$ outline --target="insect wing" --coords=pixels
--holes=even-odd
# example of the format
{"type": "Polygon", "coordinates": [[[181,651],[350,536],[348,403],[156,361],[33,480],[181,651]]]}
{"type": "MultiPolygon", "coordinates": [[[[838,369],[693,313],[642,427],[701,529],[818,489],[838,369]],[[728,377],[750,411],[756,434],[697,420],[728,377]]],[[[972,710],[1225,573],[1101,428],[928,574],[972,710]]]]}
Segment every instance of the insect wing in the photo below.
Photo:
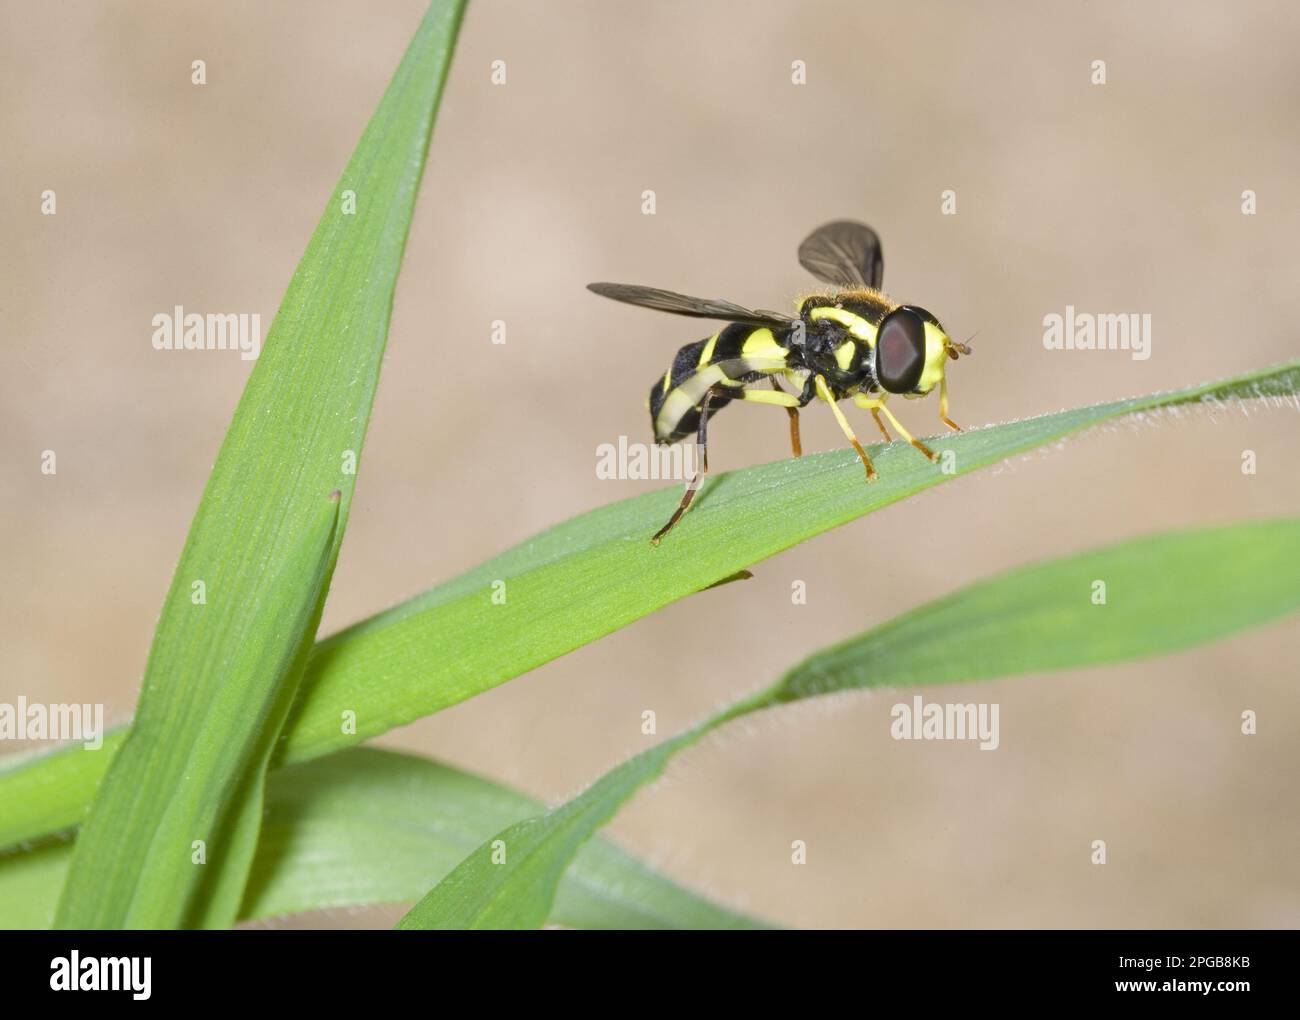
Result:
{"type": "Polygon", "coordinates": [[[755,311],[728,301],[693,297],[662,289],[635,285],[598,282],[588,284],[588,289],[597,294],[618,301],[651,309],[687,316],[736,322],[768,327],[787,328],[795,322],[792,317],[769,311],[755,311]]]}
{"type": "Polygon", "coordinates": [[[870,287],[879,290],[883,277],[883,253],[879,238],[871,228],[853,221],[837,221],[821,226],[806,238],[799,247],[798,258],[801,265],[820,280],[844,288],[870,287]]]}

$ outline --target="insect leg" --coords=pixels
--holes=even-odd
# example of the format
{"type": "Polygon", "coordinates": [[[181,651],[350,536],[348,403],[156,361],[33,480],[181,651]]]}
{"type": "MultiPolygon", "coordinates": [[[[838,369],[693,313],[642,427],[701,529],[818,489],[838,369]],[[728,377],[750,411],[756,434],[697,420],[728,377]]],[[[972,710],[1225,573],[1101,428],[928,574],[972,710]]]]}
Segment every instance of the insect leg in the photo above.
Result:
{"type": "MultiPolygon", "coordinates": [[[[789,416],[791,447],[794,458],[802,455],[798,406],[788,406],[787,411],[789,416]]],[[[784,394],[785,392],[775,375],[768,375],[769,381],[774,389],[784,394]]]]}
{"type": "Polygon", "coordinates": [[[892,442],[893,438],[888,431],[879,413],[879,409],[873,407],[871,411],[874,420],[882,434],[886,442],[892,442]]]}
{"type": "Polygon", "coordinates": [[[701,464],[688,483],[678,507],[668,521],[651,539],[651,545],[658,546],[660,542],[677,523],[689,508],[708,470],[707,439],[707,426],[711,399],[720,388],[712,387],[706,391],[701,403],[697,437],[697,442],[701,456],[701,464]]]}
{"type": "Polygon", "coordinates": [[[948,399],[946,375],[941,379],[940,386],[940,391],[939,414],[942,421],[953,430],[959,432],[963,430],[959,426],[948,417],[948,399]]]}
{"type": "Polygon", "coordinates": [[[915,438],[898,420],[887,407],[883,399],[869,397],[864,394],[859,394],[854,397],[855,406],[870,410],[883,412],[900,436],[933,462],[937,462],[938,456],[933,450],[915,438]]]}
{"type": "Polygon", "coordinates": [[[832,393],[823,376],[819,374],[815,378],[816,389],[819,397],[828,403],[846,437],[850,442],[858,454],[866,470],[868,481],[876,480],[877,474],[871,461],[853,431],[850,424],[838,406],[832,393]]]}
{"type": "Polygon", "coordinates": [[[725,394],[732,399],[784,407],[789,412],[791,427],[791,443],[794,456],[801,456],[801,446],[798,420],[799,398],[781,388],[774,377],[769,376],[776,393],[760,390],[745,389],[738,391],[729,389],[725,394]]]}

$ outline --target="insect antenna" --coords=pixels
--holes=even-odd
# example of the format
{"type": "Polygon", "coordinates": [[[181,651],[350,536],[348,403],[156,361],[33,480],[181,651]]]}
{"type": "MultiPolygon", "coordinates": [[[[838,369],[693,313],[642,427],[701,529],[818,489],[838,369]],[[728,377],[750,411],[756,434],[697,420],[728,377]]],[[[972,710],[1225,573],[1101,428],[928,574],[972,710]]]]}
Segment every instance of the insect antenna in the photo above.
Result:
{"type": "Polygon", "coordinates": [[[965,342],[959,342],[949,341],[948,354],[951,359],[958,360],[959,355],[963,354],[968,356],[972,354],[972,349],[969,342],[977,336],[979,331],[975,331],[965,342]]]}

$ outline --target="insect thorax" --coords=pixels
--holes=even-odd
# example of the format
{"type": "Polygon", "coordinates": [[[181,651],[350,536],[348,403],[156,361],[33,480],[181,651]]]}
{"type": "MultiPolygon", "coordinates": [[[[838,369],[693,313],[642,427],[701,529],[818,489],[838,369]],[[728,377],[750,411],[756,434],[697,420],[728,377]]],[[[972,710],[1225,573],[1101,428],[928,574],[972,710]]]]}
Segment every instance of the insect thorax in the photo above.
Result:
{"type": "Polygon", "coordinates": [[[809,368],[824,375],[840,395],[856,389],[868,390],[874,387],[873,353],[876,336],[881,323],[895,305],[877,291],[863,290],[810,296],[800,303],[800,316],[805,332],[804,356],[809,368]]]}

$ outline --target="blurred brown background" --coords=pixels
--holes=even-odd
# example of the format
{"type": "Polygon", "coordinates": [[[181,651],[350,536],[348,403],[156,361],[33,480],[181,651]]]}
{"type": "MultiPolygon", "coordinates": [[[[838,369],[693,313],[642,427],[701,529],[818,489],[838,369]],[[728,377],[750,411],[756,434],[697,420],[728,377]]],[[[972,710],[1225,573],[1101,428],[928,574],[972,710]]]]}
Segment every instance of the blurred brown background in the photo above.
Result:
{"type": "MultiPolygon", "coordinates": [[[[952,370],[953,416],[971,426],[1192,383],[1270,364],[1294,355],[1300,27],[1294,5],[1279,3],[1034,4],[513,2],[472,2],[446,92],[397,296],[386,364],[325,629],[331,631],[442,581],[573,513],[661,484],[596,480],[597,445],[650,436],[642,399],[677,347],[708,328],[600,301],[582,289],[593,278],[642,282],[774,308],[810,284],[793,251],[809,228],[838,216],[866,219],[883,235],[890,293],[935,311],[959,338],[979,330],[975,356],[952,370]],[[1151,312],[1154,356],[1043,350],[1042,317],[1072,304],[1087,312],[1151,312]],[[1258,216],[1241,215],[1242,190],[1258,192],[1258,216]],[[958,215],[940,215],[942,190],[957,191],[958,215]],[[1108,84],[1089,83],[1092,60],[1107,61],[1108,84]],[[807,61],[807,85],[791,85],[791,60],[807,61]],[[490,63],[506,60],[508,85],[491,85],[490,63]],[[657,192],[658,215],[641,215],[642,190],[657,192]],[[489,342],[494,319],[509,327],[504,347],[489,342]]],[[[105,701],[114,721],[130,714],[159,607],[204,482],[251,364],[230,353],[157,353],[150,347],[151,315],[172,308],[273,313],[334,183],[422,14],[424,2],[33,4],[7,0],[0,9],[0,168],[1,478],[0,700],[105,701]],[[41,450],[58,452],[58,476],[39,473],[41,450]],[[207,60],[208,85],[190,85],[191,60],[207,60]],[[58,215],[39,215],[42,190],[57,190],[58,215]]],[[[891,693],[845,697],[759,716],[688,753],[620,815],[608,832],[688,884],[777,921],[800,926],[1282,926],[1300,923],[1296,619],[1161,661],[943,690],[936,698],[1001,704],[1001,750],[889,740],[891,693]],[[1259,735],[1239,735],[1242,709],[1259,712],[1259,735]],[[1107,839],[1110,864],[1089,864],[1089,843],[1107,839]],[[791,840],[808,842],[808,865],[790,864],[791,840]]],[[[810,652],[993,571],[1162,529],[1298,512],[1294,409],[1116,426],[904,502],[758,565],[754,580],[691,598],[594,645],[381,742],[456,762],[555,801],[645,745],[639,713],[655,708],[662,739],[810,652]],[[956,522],[936,555],[915,553],[936,514],[956,522]],[[807,582],[809,605],[790,605],[791,580],[807,582]],[[1241,474],[1242,450],[1258,452],[1258,475],[1241,474]]],[[[738,405],[717,420],[712,465],[729,469],[786,456],[785,415],[738,405]]],[[[842,445],[830,414],[805,414],[805,449],[842,445]]],[[[397,909],[310,918],[329,925],[390,924],[397,909]]],[[[935,400],[900,410],[917,432],[933,432],[935,400]]]]}

